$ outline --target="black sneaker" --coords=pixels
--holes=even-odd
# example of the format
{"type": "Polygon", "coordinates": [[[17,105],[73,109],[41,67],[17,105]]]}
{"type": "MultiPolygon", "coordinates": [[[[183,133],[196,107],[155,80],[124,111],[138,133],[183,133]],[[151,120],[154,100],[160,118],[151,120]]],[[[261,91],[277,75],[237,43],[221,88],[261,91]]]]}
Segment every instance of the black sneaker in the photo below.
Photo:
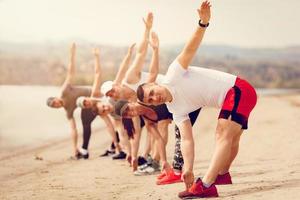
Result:
{"type": "Polygon", "coordinates": [[[85,155],[79,152],[76,154],[76,158],[79,160],[80,159],[88,159],[89,157],[89,153],[85,154],[85,155]]]}
{"type": "Polygon", "coordinates": [[[120,153],[112,157],[112,159],[116,160],[119,159],[125,159],[126,157],[126,152],[125,154],[122,150],[120,153]]]}
{"type": "Polygon", "coordinates": [[[147,163],[147,161],[144,157],[140,156],[138,158],[138,166],[141,166],[147,163]]]}
{"type": "Polygon", "coordinates": [[[106,150],[103,154],[100,155],[100,157],[103,157],[110,156],[116,153],[115,152],[115,151],[106,150]]]}

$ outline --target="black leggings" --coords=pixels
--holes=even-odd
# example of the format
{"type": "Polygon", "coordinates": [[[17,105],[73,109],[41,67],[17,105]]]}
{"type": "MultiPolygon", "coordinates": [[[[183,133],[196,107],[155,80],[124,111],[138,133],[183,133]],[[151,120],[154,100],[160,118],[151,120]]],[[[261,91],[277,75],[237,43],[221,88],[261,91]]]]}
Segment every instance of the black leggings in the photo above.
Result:
{"type": "MultiPolygon", "coordinates": [[[[175,124],[175,150],[173,160],[173,169],[180,170],[181,172],[184,162],[181,150],[181,137],[179,128],[175,124]]],[[[201,108],[198,109],[190,113],[189,112],[189,116],[192,126],[193,126],[200,112],[201,108]]]]}
{"type": "Polygon", "coordinates": [[[96,117],[98,115],[93,113],[91,109],[81,109],[81,118],[83,130],[83,143],[82,148],[87,150],[88,148],[90,138],[91,134],[91,124],[96,117]]]}
{"type": "MultiPolygon", "coordinates": [[[[90,109],[82,109],[81,112],[81,118],[83,130],[83,143],[82,148],[87,150],[88,148],[89,143],[91,134],[91,124],[96,117],[98,115],[96,114],[90,109]]],[[[115,149],[115,146],[113,141],[110,147],[111,149],[115,149]]],[[[117,142],[121,141],[120,140],[119,137],[118,132],[116,132],[117,138],[117,142]]]]}

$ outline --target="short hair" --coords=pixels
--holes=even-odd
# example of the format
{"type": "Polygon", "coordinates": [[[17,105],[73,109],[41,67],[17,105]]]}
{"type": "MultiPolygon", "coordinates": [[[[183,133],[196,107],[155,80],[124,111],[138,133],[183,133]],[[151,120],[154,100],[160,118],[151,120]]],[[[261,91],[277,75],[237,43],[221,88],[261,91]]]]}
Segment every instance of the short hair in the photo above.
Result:
{"type": "Polygon", "coordinates": [[[138,101],[144,102],[144,91],[143,86],[147,84],[146,83],[142,83],[144,84],[139,85],[137,89],[137,98],[140,100],[138,101]]]}
{"type": "Polygon", "coordinates": [[[46,102],[47,106],[52,107],[52,102],[53,104],[54,99],[56,99],[56,97],[49,97],[46,102]]]}

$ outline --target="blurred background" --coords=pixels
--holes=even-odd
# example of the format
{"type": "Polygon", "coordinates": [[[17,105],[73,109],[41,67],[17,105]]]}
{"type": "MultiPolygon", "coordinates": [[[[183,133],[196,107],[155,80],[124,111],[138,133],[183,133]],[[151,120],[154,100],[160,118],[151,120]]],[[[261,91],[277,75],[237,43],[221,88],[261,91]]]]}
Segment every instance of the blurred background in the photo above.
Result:
{"type": "MultiPolygon", "coordinates": [[[[45,103],[46,97],[59,95],[60,87],[64,80],[68,63],[69,49],[71,43],[76,41],[77,47],[76,85],[91,85],[93,80],[93,64],[92,47],[100,47],[104,80],[113,79],[121,61],[126,52],[129,45],[140,40],[144,29],[142,19],[149,10],[154,13],[154,29],[158,34],[161,42],[160,61],[161,73],[165,73],[168,66],[175,58],[191,35],[197,25],[198,19],[196,10],[201,1],[187,0],[183,1],[175,0],[112,0],[108,1],[102,0],[28,0],[24,1],[14,0],[0,0],[0,90],[1,94],[0,107],[0,148],[12,148],[22,145],[27,145],[37,141],[42,143],[54,138],[69,137],[69,129],[63,109],[57,110],[48,108],[45,103]]],[[[258,1],[248,0],[239,1],[235,0],[212,0],[212,18],[202,45],[193,62],[197,66],[202,66],[235,74],[247,79],[262,93],[277,93],[286,92],[300,88],[300,14],[298,10],[300,6],[300,2],[296,0],[281,1],[277,0],[262,0],[258,1]]],[[[151,50],[149,50],[145,69],[146,71],[151,57],[151,50]]],[[[101,122],[97,122],[95,126],[101,126],[101,122]]],[[[75,114],[78,118],[78,109],[75,114]]]]}

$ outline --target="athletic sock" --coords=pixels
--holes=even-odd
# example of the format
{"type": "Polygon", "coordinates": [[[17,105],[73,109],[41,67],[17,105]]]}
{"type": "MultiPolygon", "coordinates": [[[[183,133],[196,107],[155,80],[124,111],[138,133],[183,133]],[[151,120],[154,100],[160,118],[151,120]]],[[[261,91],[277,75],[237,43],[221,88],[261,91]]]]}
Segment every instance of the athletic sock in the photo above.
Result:
{"type": "Polygon", "coordinates": [[[86,155],[88,154],[88,150],[84,149],[85,148],[80,148],[79,151],[81,154],[86,155]]]}
{"type": "Polygon", "coordinates": [[[203,186],[206,188],[208,188],[212,185],[210,184],[208,184],[203,182],[203,186]]]}

